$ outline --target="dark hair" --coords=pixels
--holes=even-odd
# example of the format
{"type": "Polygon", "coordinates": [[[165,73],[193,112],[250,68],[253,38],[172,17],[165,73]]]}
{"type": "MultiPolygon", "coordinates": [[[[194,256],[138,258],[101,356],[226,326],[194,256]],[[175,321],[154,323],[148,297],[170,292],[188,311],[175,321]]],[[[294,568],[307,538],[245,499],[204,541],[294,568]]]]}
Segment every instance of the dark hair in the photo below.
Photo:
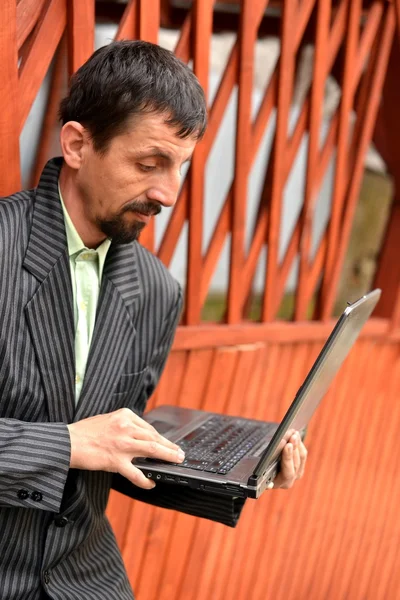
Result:
{"type": "Polygon", "coordinates": [[[171,52],[157,45],[143,41],[117,41],[98,49],[76,72],[72,77],[69,95],[62,100],[59,113],[62,124],[72,120],[80,122],[91,134],[95,149],[100,152],[105,152],[111,139],[122,132],[128,120],[141,112],[157,112],[165,114],[167,124],[177,128],[177,135],[182,138],[194,135],[198,140],[203,136],[207,123],[207,111],[204,93],[196,77],[190,69],[171,52]]]}

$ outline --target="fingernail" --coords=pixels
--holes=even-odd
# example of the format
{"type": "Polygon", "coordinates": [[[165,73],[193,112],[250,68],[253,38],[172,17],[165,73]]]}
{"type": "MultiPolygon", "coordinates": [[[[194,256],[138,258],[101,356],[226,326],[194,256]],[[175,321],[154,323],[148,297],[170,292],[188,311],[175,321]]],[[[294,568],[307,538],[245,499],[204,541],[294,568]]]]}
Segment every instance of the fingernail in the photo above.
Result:
{"type": "Polygon", "coordinates": [[[288,443],[287,446],[287,451],[289,455],[291,455],[293,450],[293,447],[291,443],[288,443]]]}
{"type": "Polygon", "coordinates": [[[185,459],[185,455],[183,451],[181,450],[179,450],[177,454],[178,454],[178,458],[183,461],[185,459]]]}
{"type": "Polygon", "coordinates": [[[147,489],[152,489],[156,486],[155,482],[148,482],[151,484],[149,488],[147,489]]]}

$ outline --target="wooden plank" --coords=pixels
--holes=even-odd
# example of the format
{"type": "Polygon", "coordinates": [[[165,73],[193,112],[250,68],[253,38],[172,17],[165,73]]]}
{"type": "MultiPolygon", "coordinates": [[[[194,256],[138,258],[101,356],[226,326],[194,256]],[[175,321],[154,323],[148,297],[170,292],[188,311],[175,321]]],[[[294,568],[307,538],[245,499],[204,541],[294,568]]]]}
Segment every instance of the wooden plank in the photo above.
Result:
{"type": "Polygon", "coordinates": [[[49,0],[44,10],[24,53],[24,58],[20,68],[19,81],[20,111],[20,130],[23,126],[40,87],[47,72],[65,29],[67,16],[65,4],[65,0],[49,0]]]}
{"type": "Polygon", "coordinates": [[[45,5],[48,0],[21,0],[16,2],[16,20],[17,48],[20,49],[34,28],[45,5]]]}
{"type": "Polygon", "coordinates": [[[34,187],[38,184],[41,173],[49,157],[50,147],[52,139],[54,135],[54,128],[57,118],[65,70],[65,61],[66,41],[64,37],[60,43],[56,52],[48,97],[40,137],[39,145],[30,179],[30,187],[34,187]]]}
{"type": "Polygon", "coordinates": [[[163,236],[158,252],[158,257],[167,267],[169,266],[173,256],[185,221],[187,217],[188,207],[188,202],[189,182],[188,177],[186,177],[177,200],[163,236]]]}
{"type": "Polygon", "coordinates": [[[393,0],[395,8],[396,13],[397,29],[397,34],[400,35],[400,0],[393,0]]]}
{"type": "Polygon", "coordinates": [[[359,25],[362,5],[361,0],[357,0],[354,2],[350,2],[348,7],[349,13],[349,24],[347,36],[344,62],[338,134],[336,167],[332,199],[332,211],[329,226],[328,243],[324,276],[321,289],[321,296],[322,318],[328,318],[332,304],[327,302],[328,298],[328,289],[331,285],[332,273],[336,265],[338,247],[340,243],[340,222],[345,193],[345,185],[347,177],[347,158],[354,93],[352,82],[357,51],[359,25]]]}
{"type": "Polygon", "coordinates": [[[327,317],[331,312],[337,288],[341,267],[347,247],[363,172],[365,154],[371,139],[380,99],[383,82],[386,73],[387,65],[395,28],[394,8],[390,6],[387,12],[380,42],[380,52],[373,72],[368,103],[360,134],[360,138],[357,159],[353,169],[347,196],[348,200],[346,208],[346,215],[340,235],[340,245],[336,252],[330,274],[329,287],[326,280],[326,289],[323,316],[327,317]]]}
{"type": "MultiPolygon", "coordinates": [[[[224,346],[253,343],[261,341],[271,341],[285,343],[291,341],[295,342],[306,341],[325,341],[332,330],[336,321],[330,320],[322,322],[313,322],[295,323],[280,321],[268,323],[246,323],[229,326],[221,324],[215,325],[204,324],[199,327],[179,327],[175,339],[173,348],[178,350],[204,348],[215,348],[219,346],[224,346]]],[[[388,320],[375,318],[369,320],[361,331],[360,338],[388,339],[388,320]]],[[[397,329],[390,337],[391,342],[397,342],[400,338],[400,333],[397,329]]]]}
{"type": "Polygon", "coordinates": [[[251,164],[249,157],[249,152],[251,144],[251,107],[253,84],[254,46],[257,34],[254,23],[260,6],[265,6],[265,0],[246,2],[242,5],[240,18],[239,41],[238,103],[236,129],[235,168],[235,177],[232,192],[231,234],[227,319],[229,324],[241,321],[242,294],[241,279],[244,263],[244,237],[246,217],[246,205],[243,200],[247,195],[248,178],[251,164]]]}
{"type": "Polygon", "coordinates": [[[158,404],[157,395],[161,398],[168,397],[171,404],[179,404],[179,398],[184,379],[184,374],[187,367],[187,362],[190,352],[182,350],[183,351],[175,351],[170,354],[164,371],[156,388],[155,392],[149,400],[147,405],[146,410],[150,410],[158,404]]]}
{"type": "MultiPolygon", "coordinates": [[[[132,584],[139,593],[149,598],[156,593],[158,579],[161,577],[162,558],[157,564],[158,570],[154,569],[150,577],[147,569],[153,565],[147,559],[148,555],[154,553],[155,547],[160,547],[160,552],[166,553],[170,536],[170,531],[173,526],[173,519],[174,513],[166,510],[158,509],[133,501],[122,549],[124,561],[128,568],[132,584]],[[136,531],[137,523],[140,523],[139,531],[136,531]]],[[[192,370],[188,365],[186,352],[179,352],[172,355],[160,381],[156,394],[150,403],[149,409],[164,403],[167,396],[169,403],[178,404],[180,392],[184,383],[185,367],[192,376],[192,370]]],[[[204,358],[204,351],[199,354],[204,358]]]]}
{"type": "MultiPolygon", "coordinates": [[[[200,293],[202,257],[203,219],[204,177],[204,168],[206,161],[206,154],[201,143],[196,148],[192,160],[189,177],[190,195],[191,200],[188,207],[189,221],[186,302],[185,317],[185,323],[192,325],[199,323],[201,314],[200,293]]],[[[196,0],[193,7],[194,12],[193,51],[193,67],[207,98],[208,90],[210,47],[210,42],[212,30],[212,21],[214,0],[196,0]]]]}
{"type": "Polygon", "coordinates": [[[313,226],[313,216],[318,188],[316,184],[316,178],[318,167],[320,130],[321,126],[322,110],[325,94],[325,85],[326,81],[325,66],[328,56],[329,26],[330,26],[331,10],[330,3],[325,0],[318,0],[317,8],[315,46],[313,76],[310,98],[308,151],[306,173],[306,181],[303,208],[300,219],[299,276],[296,294],[295,311],[295,320],[302,320],[306,318],[308,304],[307,289],[310,267],[310,251],[313,226]]]}
{"type": "Polygon", "coordinates": [[[90,57],[94,50],[95,3],[95,0],[68,0],[68,54],[69,74],[71,75],[90,57]]]}
{"type": "Polygon", "coordinates": [[[158,35],[160,20],[160,0],[139,0],[139,5],[138,9],[139,15],[139,39],[145,40],[154,43],[158,44],[158,35]]]}
{"type": "MultiPolygon", "coordinates": [[[[332,390],[320,408],[316,419],[314,419],[307,436],[307,445],[324,451],[316,457],[312,452],[307,465],[308,471],[307,475],[313,483],[314,494],[309,499],[308,509],[312,515],[321,515],[319,520],[313,520],[311,526],[302,530],[300,521],[294,534],[298,540],[299,554],[291,573],[289,589],[294,590],[306,573],[309,581],[311,570],[318,581],[313,583],[313,588],[321,586],[324,574],[320,574],[322,556],[326,557],[326,551],[319,556],[317,549],[324,532],[328,530],[330,540],[334,529],[335,514],[345,470],[345,462],[341,457],[341,449],[346,443],[347,429],[338,427],[338,418],[332,422],[331,416],[330,403],[334,401],[336,414],[341,414],[340,421],[350,417],[351,413],[355,408],[347,400],[351,387],[350,373],[353,372],[356,378],[354,383],[358,383],[357,357],[353,354],[345,364],[341,373],[341,385],[334,385],[332,390]],[[329,501],[327,489],[333,500],[329,501]],[[335,510],[329,510],[333,504],[335,510]],[[305,560],[308,554],[309,560],[305,560]]],[[[358,360],[358,365],[366,356],[364,351],[358,360]]],[[[334,558],[334,554],[329,552],[329,558],[334,558]]],[[[293,551],[291,557],[293,565],[293,551]]]]}
{"type": "Polygon", "coordinates": [[[271,201],[268,232],[268,246],[266,280],[262,312],[262,321],[270,321],[273,316],[273,308],[275,303],[274,284],[278,267],[278,250],[280,237],[281,217],[281,205],[285,181],[283,176],[286,159],[285,152],[287,144],[288,126],[288,121],[292,95],[295,59],[295,54],[293,44],[296,28],[295,16],[296,12],[296,6],[294,0],[288,0],[284,3],[282,17],[282,43],[279,70],[277,113],[277,121],[273,157],[273,168],[271,201]]]}
{"type": "MultiPolygon", "coordinates": [[[[159,589],[159,596],[160,600],[171,598],[186,598],[185,591],[191,585],[187,580],[187,574],[191,567],[189,566],[192,559],[192,552],[195,546],[194,540],[198,534],[199,523],[194,519],[184,519],[176,524],[170,549],[170,555],[165,569],[165,573],[169,572],[168,577],[164,577],[160,582],[159,589]]],[[[221,348],[214,353],[206,386],[203,393],[202,409],[222,412],[231,387],[231,382],[237,362],[237,349],[221,348]]],[[[180,397],[180,403],[185,405],[185,397],[180,397]]]]}
{"type": "Polygon", "coordinates": [[[190,41],[190,37],[192,22],[192,16],[190,12],[186,17],[183,25],[181,29],[181,34],[176,46],[174,52],[178,58],[187,63],[189,61],[191,54],[190,41]]]}
{"type": "Polygon", "coordinates": [[[0,152],[0,196],[6,196],[19,190],[21,186],[20,169],[19,138],[20,129],[19,125],[18,94],[18,61],[16,15],[16,5],[15,0],[5,0],[2,4],[2,25],[0,29],[0,48],[2,83],[2,92],[0,102],[0,137],[1,141],[0,152]]]}
{"type": "MultiPolygon", "coordinates": [[[[352,530],[352,536],[348,540],[345,548],[342,542],[342,551],[337,555],[335,565],[331,575],[332,580],[337,582],[335,586],[339,597],[346,595],[351,598],[350,589],[359,594],[359,582],[353,582],[355,564],[365,543],[374,543],[374,539],[368,539],[371,530],[365,527],[365,522],[371,522],[371,518],[375,520],[377,528],[384,526],[387,517],[382,514],[376,514],[376,508],[380,513],[382,496],[376,489],[371,489],[369,502],[364,502],[361,506],[350,499],[347,509],[347,517],[353,523],[352,530]]],[[[362,432],[368,430],[368,434],[357,450],[358,456],[354,455],[353,460],[356,465],[356,471],[354,483],[357,488],[369,475],[369,466],[378,472],[382,463],[382,456],[377,456],[376,449],[376,440],[381,439],[390,433],[391,425],[394,415],[383,415],[378,419],[374,418],[366,411],[361,411],[359,427],[362,432]]],[[[388,352],[383,352],[379,358],[378,363],[370,361],[370,367],[376,370],[379,374],[373,383],[373,392],[378,398],[386,376],[385,366],[390,358],[390,348],[385,348],[388,352]]],[[[366,395],[366,384],[361,381],[360,394],[366,395]]],[[[384,479],[380,473],[376,478],[376,484],[384,479]]],[[[355,432],[352,445],[356,447],[357,433],[355,432]]],[[[386,478],[389,473],[385,473],[386,478]]]]}
{"type": "MultiPolygon", "coordinates": [[[[360,424],[360,428],[346,428],[343,432],[337,431],[335,441],[330,434],[327,444],[332,447],[336,445],[336,465],[333,461],[333,466],[336,477],[336,483],[332,482],[330,486],[329,501],[338,513],[330,513],[330,518],[326,524],[331,532],[330,541],[330,551],[322,561],[322,554],[315,557],[313,566],[320,574],[312,589],[313,593],[328,594],[334,584],[336,590],[340,585],[339,581],[334,582],[333,577],[338,559],[341,553],[345,552],[350,563],[353,555],[346,552],[346,548],[350,541],[347,531],[347,519],[350,518],[349,509],[354,503],[354,496],[360,488],[364,488],[365,479],[360,472],[366,440],[360,445],[360,431],[366,431],[370,426],[371,415],[365,409],[362,402],[353,404],[341,401],[341,419],[346,423],[350,419],[360,424]],[[352,455],[347,457],[345,461],[343,454],[339,449],[345,447],[352,448],[352,455]],[[352,485],[339,485],[344,483],[344,476],[352,485]],[[341,524],[336,524],[338,516],[341,524]]],[[[358,348],[359,357],[352,355],[353,367],[352,372],[347,371],[346,378],[356,377],[354,388],[351,382],[348,382],[347,395],[351,389],[358,388],[363,397],[366,397],[368,384],[362,371],[356,366],[356,362],[364,364],[364,368],[367,368],[372,356],[367,352],[371,349],[367,345],[358,348]]],[[[346,388],[342,386],[342,393],[346,388]]],[[[357,509],[361,509],[360,504],[357,509]]]]}
{"type": "Polygon", "coordinates": [[[116,40],[133,39],[138,39],[139,35],[138,28],[138,0],[130,0],[126,6],[115,37],[116,40]]]}
{"type": "Polygon", "coordinates": [[[231,188],[226,198],[220,213],[207,250],[203,262],[200,297],[202,306],[207,297],[209,286],[228,232],[230,231],[231,215],[232,207],[231,209],[232,188],[231,188]]]}

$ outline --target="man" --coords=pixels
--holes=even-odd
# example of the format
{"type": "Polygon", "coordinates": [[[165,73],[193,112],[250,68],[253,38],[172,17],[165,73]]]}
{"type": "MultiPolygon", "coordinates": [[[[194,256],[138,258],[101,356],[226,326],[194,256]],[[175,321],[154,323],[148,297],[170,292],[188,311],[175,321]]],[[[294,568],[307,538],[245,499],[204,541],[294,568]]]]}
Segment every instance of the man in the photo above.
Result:
{"type": "MultiPolygon", "coordinates": [[[[167,51],[146,42],[118,42],[98,50],[74,76],[69,95],[62,103],[61,158],[47,163],[37,189],[18,193],[0,202],[0,357],[0,595],[6,600],[51,598],[55,600],[127,600],[133,597],[117,545],[104,513],[114,473],[129,487],[128,494],[160,505],[172,507],[192,513],[182,490],[173,496],[165,489],[149,491],[154,485],[131,462],[134,456],[150,456],[174,462],[183,461],[183,453],[140,418],[165,364],[181,311],[181,293],[178,285],[159,261],[136,242],[142,228],[164,207],[173,207],[181,184],[181,167],[190,157],[206,126],[206,107],[203,92],[192,72],[167,51]]],[[[289,487],[303,474],[307,451],[296,435],[283,451],[282,470],[275,487],[289,487]]]]}

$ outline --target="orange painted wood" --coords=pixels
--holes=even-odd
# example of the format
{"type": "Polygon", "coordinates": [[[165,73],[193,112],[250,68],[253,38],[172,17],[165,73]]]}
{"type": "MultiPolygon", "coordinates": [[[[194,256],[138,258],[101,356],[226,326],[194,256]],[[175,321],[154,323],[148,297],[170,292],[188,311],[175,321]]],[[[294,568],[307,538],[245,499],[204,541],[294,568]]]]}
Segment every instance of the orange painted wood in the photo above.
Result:
{"type": "Polygon", "coordinates": [[[2,90],[0,102],[0,137],[1,141],[0,150],[0,196],[10,194],[19,190],[21,185],[20,172],[19,133],[18,78],[17,26],[16,21],[16,5],[15,0],[5,0],[2,4],[2,25],[0,29],[0,48],[2,83],[2,90]]]}
{"type": "Polygon", "coordinates": [[[285,166],[285,154],[288,130],[288,121],[292,95],[295,58],[295,51],[293,45],[296,27],[296,6],[293,0],[288,0],[284,3],[282,17],[282,44],[279,71],[276,132],[273,151],[273,171],[270,213],[268,227],[268,247],[266,280],[262,312],[262,321],[270,321],[273,317],[274,295],[273,283],[276,277],[278,265],[278,250],[281,222],[281,208],[282,198],[285,182],[283,174],[285,166]]]}
{"type": "Polygon", "coordinates": [[[38,184],[41,173],[48,159],[51,141],[54,134],[54,124],[57,119],[59,105],[61,98],[62,87],[65,74],[65,55],[66,43],[65,36],[61,41],[57,50],[55,58],[47,102],[46,109],[41,132],[39,146],[37,153],[34,167],[31,176],[30,187],[34,187],[38,184]]]}
{"type": "MultiPolygon", "coordinates": [[[[199,323],[201,315],[200,292],[201,280],[199,276],[201,272],[202,262],[203,214],[204,182],[204,170],[206,162],[206,154],[204,150],[204,145],[200,142],[196,148],[193,155],[189,177],[189,182],[191,201],[188,208],[189,223],[188,238],[188,252],[185,320],[187,324],[194,325],[199,323]]],[[[193,38],[193,68],[204,90],[206,98],[208,97],[209,63],[210,43],[212,28],[212,20],[214,0],[196,0],[193,6],[194,27],[193,38]]]]}
{"type": "Polygon", "coordinates": [[[158,251],[158,256],[166,266],[169,266],[171,261],[183,227],[183,225],[187,217],[188,205],[188,193],[189,183],[186,177],[169,221],[158,251]]]}
{"type": "Polygon", "coordinates": [[[21,0],[16,2],[17,36],[17,47],[20,49],[32,31],[36,24],[42,11],[48,0],[21,0]]]}
{"type": "MultiPolygon", "coordinates": [[[[168,553],[164,554],[162,574],[158,582],[157,593],[147,596],[134,584],[139,600],[150,598],[201,599],[203,590],[212,598],[224,599],[227,591],[235,590],[237,599],[274,597],[279,599],[308,597],[325,598],[349,597],[359,600],[365,597],[395,597],[398,578],[395,560],[396,550],[392,542],[400,533],[395,492],[399,487],[397,464],[392,458],[400,417],[397,399],[400,389],[398,345],[366,338],[358,342],[312,422],[307,440],[310,452],[308,470],[304,479],[291,492],[277,491],[268,492],[258,501],[248,503],[236,530],[232,531],[215,524],[182,515],[172,516],[155,508],[150,535],[152,552],[147,552],[140,565],[140,580],[153,588],[152,577],[160,577],[160,550],[166,543],[161,534],[168,532],[168,553]],[[380,468],[382,464],[392,465],[388,470],[380,468]],[[260,562],[269,568],[260,570],[260,562]]],[[[232,359],[230,371],[214,363],[215,383],[210,384],[208,398],[203,407],[220,409],[227,393],[217,394],[225,374],[226,390],[234,372],[238,381],[242,366],[246,370],[252,368],[259,399],[256,405],[250,403],[248,410],[262,418],[279,419],[320,347],[306,342],[302,344],[286,343],[242,349],[235,347],[219,351],[232,359]]],[[[240,401],[234,397],[225,409],[240,401]]],[[[142,524],[141,520],[136,522],[136,532],[142,524]]]]}
{"type": "Polygon", "coordinates": [[[138,0],[129,0],[129,1],[125,9],[116,34],[115,38],[116,40],[131,39],[136,39],[139,37],[138,34],[138,0]]]}
{"type": "Polygon", "coordinates": [[[235,178],[232,191],[231,232],[227,318],[228,323],[241,321],[241,305],[242,287],[241,279],[244,262],[244,237],[246,214],[246,205],[243,200],[247,193],[248,178],[250,169],[249,153],[251,141],[251,106],[253,83],[253,60],[254,46],[257,34],[254,22],[260,6],[265,7],[265,0],[244,3],[242,8],[240,21],[239,40],[238,104],[236,126],[235,171],[235,178]]]}
{"type": "Polygon", "coordinates": [[[338,151],[332,200],[332,214],[329,225],[328,244],[324,276],[321,293],[322,303],[322,317],[327,318],[330,314],[333,302],[332,283],[332,277],[338,265],[337,258],[337,250],[340,244],[340,222],[343,204],[345,197],[345,185],[348,173],[347,168],[350,128],[350,118],[353,105],[354,91],[352,81],[356,56],[359,25],[362,4],[360,0],[349,3],[349,31],[347,36],[342,86],[343,90],[340,107],[338,138],[338,151]]]}
{"type": "Polygon", "coordinates": [[[69,50],[68,54],[69,60],[69,71],[71,75],[86,61],[93,52],[94,48],[95,0],[67,0],[68,4],[68,30],[69,50]]]}
{"type": "Polygon", "coordinates": [[[154,43],[158,43],[158,35],[160,23],[160,0],[139,0],[139,38],[154,43]]]}
{"type": "Polygon", "coordinates": [[[400,0],[394,0],[393,2],[395,7],[397,24],[397,32],[399,35],[400,31],[400,0]]]}
{"type": "Polygon", "coordinates": [[[192,23],[192,16],[190,12],[186,17],[183,25],[181,30],[181,34],[174,51],[177,56],[184,62],[188,62],[191,55],[190,42],[190,35],[192,23]]]}
{"type": "MultiPolygon", "coordinates": [[[[269,323],[243,323],[238,325],[204,324],[198,327],[182,326],[178,328],[174,343],[174,349],[181,350],[214,348],[220,346],[255,343],[262,341],[285,342],[324,341],[332,330],[336,320],[295,323],[282,321],[277,321],[269,323]]],[[[361,333],[361,337],[373,337],[377,339],[387,339],[388,333],[388,321],[384,319],[373,318],[368,321],[361,333]]],[[[400,330],[391,333],[390,338],[394,343],[400,339],[400,330]]]]}
{"type": "Polygon", "coordinates": [[[397,303],[400,275],[400,266],[397,260],[400,250],[400,238],[399,234],[400,226],[400,204],[396,197],[393,205],[388,224],[380,259],[380,263],[374,284],[382,286],[383,292],[381,300],[377,309],[377,316],[389,318],[393,315],[393,323],[397,325],[397,303]]]}
{"type": "Polygon", "coordinates": [[[340,274],[339,266],[343,264],[344,255],[346,250],[361,182],[365,155],[372,135],[380,99],[380,95],[386,70],[394,34],[395,25],[394,10],[390,5],[386,12],[385,21],[380,40],[380,52],[373,70],[369,98],[360,134],[359,146],[356,161],[353,170],[348,191],[348,201],[346,209],[346,216],[341,233],[341,243],[335,258],[335,267],[332,271],[332,275],[326,297],[324,316],[330,314],[340,274]]]}
{"type": "Polygon", "coordinates": [[[301,226],[299,252],[300,257],[299,268],[299,278],[296,296],[295,311],[295,320],[302,320],[306,318],[309,297],[307,290],[310,267],[310,252],[313,221],[313,216],[318,189],[316,185],[319,153],[319,141],[326,80],[325,73],[325,65],[327,61],[331,10],[330,3],[325,0],[319,0],[317,5],[316,28],[313,79],[310,97],[309,130],[307,165],[304,202],[300,220],[301,226]]]}
{"type": "Polygon", "coordinates": [[[65,0],[49,0],[32,35],[24,52],[24,57],[20,68],[19,75],[20,115],[20,128],[22,129],[38,91],[46,74],[52,59],[60,42],[62,36],[66,25],[66,9],[65,0]]]}

